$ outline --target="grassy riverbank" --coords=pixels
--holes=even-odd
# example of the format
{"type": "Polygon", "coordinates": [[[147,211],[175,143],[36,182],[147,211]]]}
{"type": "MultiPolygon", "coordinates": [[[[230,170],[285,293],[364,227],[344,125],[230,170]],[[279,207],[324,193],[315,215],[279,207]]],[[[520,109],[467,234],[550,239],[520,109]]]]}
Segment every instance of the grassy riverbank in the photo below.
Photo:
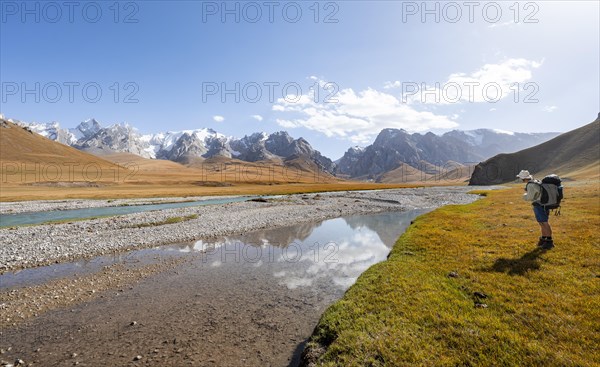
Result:
{"type": "Polygon", "coordinates": [[[364,273],[342,299],[325,312],[305,352],[307,359],[325,366],[600,366],[600,274],[600,194],[598,184],[594,182],[587,185],[567,185],[562,217],[551,216],[556,247],[549,251],[537,250],[536,245],[539,230],[528,203],[521,200],[522,187],[484,194],[488,197],[465,206],[447,206],[418,218],[396,244],[387,261],[374,266],[364,273]]]}

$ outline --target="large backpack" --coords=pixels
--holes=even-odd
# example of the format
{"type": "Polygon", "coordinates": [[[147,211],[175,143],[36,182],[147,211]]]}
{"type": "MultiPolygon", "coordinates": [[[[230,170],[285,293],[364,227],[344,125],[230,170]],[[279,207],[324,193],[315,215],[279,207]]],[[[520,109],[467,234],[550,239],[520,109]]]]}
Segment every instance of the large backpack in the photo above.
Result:
{"type": "Polygon", "coordinates": [[[562,182],[559,176],[554,174],[550,174],[542,179],[541,184],[539,181],[534,183],[540,185],[541,189],[541,196],[538,203],[546,209],[558,209],[555,215],[560,215],[560,210],[561,202],[564,196],[562,182]]]}

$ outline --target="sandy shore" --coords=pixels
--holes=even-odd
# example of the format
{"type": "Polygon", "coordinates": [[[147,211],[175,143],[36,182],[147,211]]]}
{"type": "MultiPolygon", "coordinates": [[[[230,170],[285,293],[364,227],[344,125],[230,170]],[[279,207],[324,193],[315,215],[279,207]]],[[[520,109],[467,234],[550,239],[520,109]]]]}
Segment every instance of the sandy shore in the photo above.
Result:
{"type": "MultiPolygon", "coordinates": [[[[372,191],[338,192],[303,195],[289,195],[266,202],[245,202],[161,210],[97,219],[64,223],[0,229],[0,272],[16,269],[32,267],[139,248],[171,243],[192,241],[228,235],[237,235],[256,230],[283,226],[297,223],[322,220],[347,215],[437,207],[449,204],[462,204],[474,201],[478,196],[467,194],[474,187],[430,187],[425,188],[372,191]],[[169,224],[160,224],[176,217],[187,217],[185,221],[169,224]]],[[[58,201],[10,203],[12,210],[30,210],[33,205],[44,210],[59,210],[99,206],[99,200],[58,201]]],[[[172,197],[167,199],[146,199],[152,202],[163,200],[174,201],[172,197]]],[[[3,203],[4,209],[9,204],[3,203]]]]}

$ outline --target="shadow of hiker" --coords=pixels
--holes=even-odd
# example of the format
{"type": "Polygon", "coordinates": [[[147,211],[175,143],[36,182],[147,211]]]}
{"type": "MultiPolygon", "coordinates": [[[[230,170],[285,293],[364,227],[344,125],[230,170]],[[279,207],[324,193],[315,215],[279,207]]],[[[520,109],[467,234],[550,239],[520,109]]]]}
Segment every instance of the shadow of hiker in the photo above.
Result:
{"type": "Polygon", "coordinates": [[[537,270],[540,268],[539,257],[544,254],[547,250],[538,247],[538,248],[524,254],[520,258],[514,259],[498,258],[488,271],[502,272],[511,275],[524,275],[531,270],[537,270]]]}
{"type": "Polygon", "coordinates": [[[306,339],[299,343],[296,347],[294,351],[288,367],[299,367],[302,359],[302,354],[307,343],[308,339],[306,339]]]}

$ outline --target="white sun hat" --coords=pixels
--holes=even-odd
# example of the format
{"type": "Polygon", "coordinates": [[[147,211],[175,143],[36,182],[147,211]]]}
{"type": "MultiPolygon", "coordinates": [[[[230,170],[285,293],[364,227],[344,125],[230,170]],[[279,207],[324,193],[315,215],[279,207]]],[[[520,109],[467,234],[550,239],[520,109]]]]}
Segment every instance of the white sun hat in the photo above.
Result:
{"type": "Polygon", "coordinates": [[[533,178],[529,171],[527,170],[521,170],[519,174],[515,177],[517,177],[521,179],[531,179],[533,178]]]}

